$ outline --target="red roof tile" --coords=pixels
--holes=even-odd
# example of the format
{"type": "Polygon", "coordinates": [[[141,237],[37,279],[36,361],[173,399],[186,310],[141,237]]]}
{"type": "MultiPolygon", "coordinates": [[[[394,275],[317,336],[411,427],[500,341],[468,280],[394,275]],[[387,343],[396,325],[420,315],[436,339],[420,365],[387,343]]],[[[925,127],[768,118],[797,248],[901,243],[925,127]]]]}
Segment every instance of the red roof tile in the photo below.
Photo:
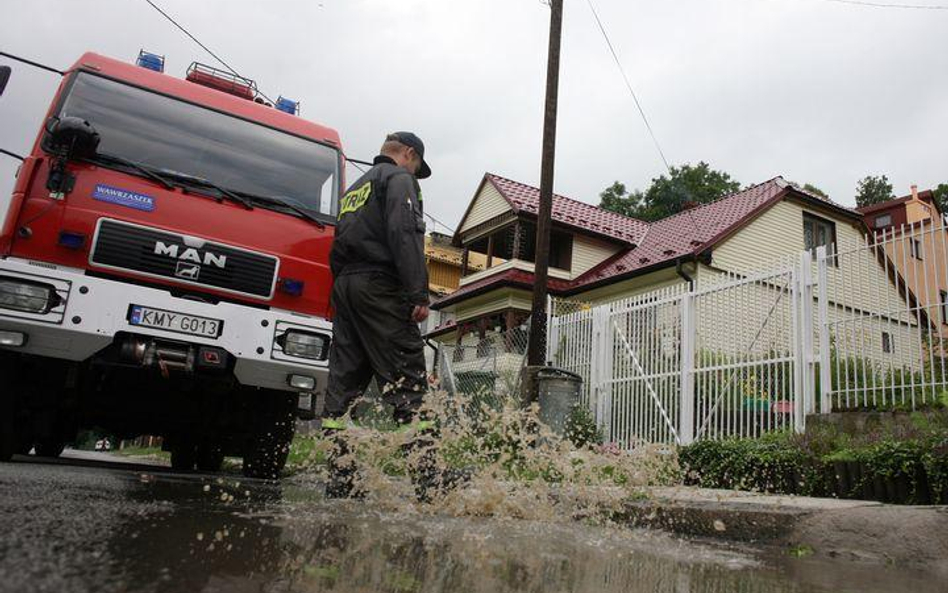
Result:
{"type": "MultiPolygon", "coordinates": [[[[531,291],[534,283],[534,273],[517,269],[509,269],[498,273],[487,276],[469,284],[463,285],[457,290],[446,296],[435,301],[436,309],[458,301],[470,296],[498,288],[502,286],[518,286],[531,291]]],[[[554,278],[548,278],[548,287],[551,292],[558,293],[570,288],[572,284],[570,281],[554,278]]]]}
{"type": "Polygon", "coordinates": [[[787,185],[781,178],[777,178],[736,193],[711,203],[699,206],[651,223],[643,240],[636,248],[628,250],[596,267],[574,281],[574,288],[620,274],[630,273],[642,268],[650,267],[682,256],[701,252],[748,217],[768,204],[783,192],[787,185]]]}
{"type": "MultiPolygon", "coordinates": [[[[552,212],[553,221],[563,225],[593,233],[629,244],[638,244],[649,226],[646,222],[611,212],[590,204],[554,194],[552,212]]],[[[511,205],[515,212],[537,213],[539,201],[539,189],[534,187],[487,172],[486,178],[492,182],[501,194],[511,205]]]]}
{"type": "MultiPolygon", "coordinates": [[[[909,202],[914,197],[910,194],[899,198],[894,198],[887,201],[856,208],[856,212],[863,214],[867,214],[886,209],[909,202]]],[[[934,195],[932,190],[925,190],[917,192],[920,200],[931,203],[935,203],[937,209],[937,203],[934,199],[934,195]]]]}

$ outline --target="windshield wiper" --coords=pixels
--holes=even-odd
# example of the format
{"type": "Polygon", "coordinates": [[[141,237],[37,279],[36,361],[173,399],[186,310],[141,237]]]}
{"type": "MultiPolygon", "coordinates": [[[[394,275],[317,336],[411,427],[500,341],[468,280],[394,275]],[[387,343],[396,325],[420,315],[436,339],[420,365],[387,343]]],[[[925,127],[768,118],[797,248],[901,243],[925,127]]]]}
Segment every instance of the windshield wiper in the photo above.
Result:
{"type": "Polygon", "coordinates": [[[84,160],[86,160],[95,164],[109,164],[123,166],[134,170],[146,177],[163,185],[168,189],[174,189],[175,185],[168,179],[151,169],[143,165],[127,159],[118,156],[105,153],[96,153],[95,155],[84,160]]]}
{"type": "Polygon", "coordinates": [[[218,192],[222,198],[225,197],[241,204],[248,210],[253,209],[253,205],[250,200],[230,190],[224,188],[207,179],[180,172],[164,169],[157,170],[161,175],[186,184],[209,188],[218,192]]]}
{"type": "Polygon", "coordinates": [[[275,205],[286,208],[315,224],[322,230],[326,227],[325,223],[306,209],[301,203],[294,199],[287,196],[271,196],[255,194],[241,191],[240,194],[251,200],[275,205]],[[300,207],[294,204],[300,204],[300,207]]]}

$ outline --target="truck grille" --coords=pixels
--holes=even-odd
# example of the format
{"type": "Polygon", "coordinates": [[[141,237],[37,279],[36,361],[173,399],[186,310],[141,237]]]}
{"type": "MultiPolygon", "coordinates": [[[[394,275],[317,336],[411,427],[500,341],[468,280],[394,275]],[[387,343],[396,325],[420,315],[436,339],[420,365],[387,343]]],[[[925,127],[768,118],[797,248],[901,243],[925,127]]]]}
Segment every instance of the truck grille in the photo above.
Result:
{"type": "Polygon", "coordinates": [[[132,271],[148,276],[172,279],[187,284],[216,288],[224,291],[265,298],[271,298],[279,263],[278,258],[208,241],[202,245],[179,234],[108,219],[100,219],[89,263],[102,267],[132,271]]]}

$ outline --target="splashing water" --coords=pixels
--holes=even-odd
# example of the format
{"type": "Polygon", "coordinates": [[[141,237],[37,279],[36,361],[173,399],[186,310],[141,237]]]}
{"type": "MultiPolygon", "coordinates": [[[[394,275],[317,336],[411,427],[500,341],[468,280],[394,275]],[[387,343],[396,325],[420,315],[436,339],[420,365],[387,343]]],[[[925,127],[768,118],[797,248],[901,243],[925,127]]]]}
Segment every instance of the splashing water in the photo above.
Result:
{"type": "MultiPolygon", "coordinates": [[[[409,504],[420,511],[461,516],[506,517],[552,521],[580,519],[590,521],[606,520],[612,511],[619,511],[623,502],[643,496],[640,487],[670,484],[678,479],[678,468],[674,453],[664,447],[643,445],[626,452],[613,445],[585,444],[578,446],[558,435],[538,420],[538,406],[524,408],[510,401],[498,408],[478,404],[478,399],[434,390],[427,397],[419,416],[436,420],[436,431],[396,430],[391,424],[376,419],[385,416],[380,404],[357,415],[361,419],[345,418],[349,428],[338,435],[349,452],[337,461],[343,465],[353,463],[358,469],[355,484],[368,501],[382,509],[403,510],[409,504]],[[438,472],[462,469],[470,473],[470,480],[456,488],[437,493],[428,504],[419,504],[414,498],[410,480],[412,469],[433,458],[438,472]]],[[[330,439],[314,438],[310,455],[301,464],[303,471],[296,479],[304,482],[326,479],[326,468],[321,463],[333,448],[330,439]]]]}

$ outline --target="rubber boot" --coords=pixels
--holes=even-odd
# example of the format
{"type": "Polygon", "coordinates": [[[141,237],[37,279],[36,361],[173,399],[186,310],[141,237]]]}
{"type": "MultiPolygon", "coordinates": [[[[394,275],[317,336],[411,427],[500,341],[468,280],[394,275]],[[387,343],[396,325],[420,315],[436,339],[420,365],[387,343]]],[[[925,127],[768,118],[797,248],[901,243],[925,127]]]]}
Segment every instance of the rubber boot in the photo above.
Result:
{"type": "Polygon", "coordinates": [[[328,477],[326,487],[326,498],[352,498],[359,499],[364,498],[365,494],[359,483],[359,474],[355,458],[344,436],[343,430],[332,428],[324,428],[324,436],[330,440],[331,446],[327,459],[328,471],[328,477]]]}
{"type": "MultiPolygon", "coordinates": [[[[403,450],[411,462],[409,471],[416,498],[419,502],[430,503],[434,497],[443,496],[452,490],[469,482],[473,474],[471,469],[439,468],[436,442],[438,433],[434,423],[425,419],[421,419],[414,423],[414,427],[418,434],[410,442],[403,446],[403,450]]],[[[396,419],[401,424],[411,426],[410,417],[396,413],[396,419]]]]}

